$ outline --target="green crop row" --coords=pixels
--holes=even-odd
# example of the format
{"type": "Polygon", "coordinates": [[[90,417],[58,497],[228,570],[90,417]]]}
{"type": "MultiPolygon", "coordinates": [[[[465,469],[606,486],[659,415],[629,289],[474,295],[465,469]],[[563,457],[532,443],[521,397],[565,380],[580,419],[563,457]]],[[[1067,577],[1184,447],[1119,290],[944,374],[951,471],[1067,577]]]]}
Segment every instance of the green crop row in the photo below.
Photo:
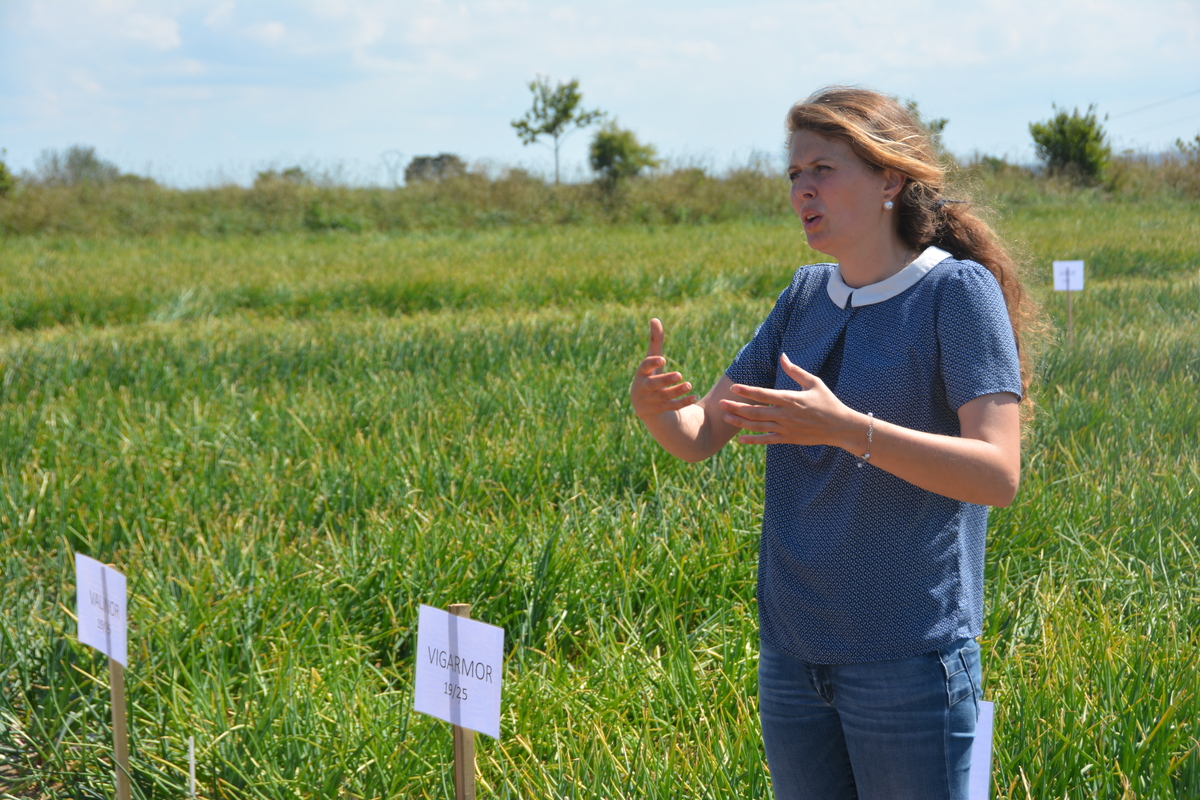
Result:
{"type": "MultiPolygon", "coordinates": [[[[402,235],[281,235],[209,239],[197,236],[116,240],[69,237],[11,237],[0,241],[0,328],[26,330],[65,325],[109,325],[211,318],[246,310],[289,319],[318,318],[332,312],[402,314],[449,309],[584,307],[597,303],[657,302],[667,305],[715,295],[765,296],[777,293],[797,266],[822,259],[803,245],[794,217],[765,222],[731,222],[701,226],[647,227],[643,226],[519,228],[402,235]]],[[[1085,259],[1089,279],[1165,276],[1200,270],[1200,202],[1020,206],[1010,209],[997,225],[1024,250],[1030,287],[1045,286],[1053,259],[1085,259]]]]}

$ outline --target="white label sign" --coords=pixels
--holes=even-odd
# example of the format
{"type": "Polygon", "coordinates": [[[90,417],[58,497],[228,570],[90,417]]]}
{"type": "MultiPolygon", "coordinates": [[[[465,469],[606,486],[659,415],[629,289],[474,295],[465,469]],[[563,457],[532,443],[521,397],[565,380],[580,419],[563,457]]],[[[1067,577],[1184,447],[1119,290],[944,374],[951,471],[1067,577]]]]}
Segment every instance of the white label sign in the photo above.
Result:
{"type": "Polygon", "coordinates": [[[994,703],[981,700],[973,746],[969,782],[969,800],[989,800],[991,784],[991,762],[993,735],[994,703]]]}
{"type": "Polygon", "coordinates": [[[421,604],[419,611],[416,662],[414,708],[418,711],[499,739],[504,629],[489,624],[454,616],[445,611],[421,604]]]}
{"type": "Polygon", "coordinates": [[[96,648],[123,666],[127,666],[127,645],[126,582],[125,577],[115,570],[91,558],[77,553],[75,557],[76,571],[78,636],[80,642],[96,648]]]}
{"type": "Polygon", "coordinates": [[[1053,261],[1054,291],[1082,291],[1084,287],[1084,261],[1079,260],[1071,261],[1053,261]]]}

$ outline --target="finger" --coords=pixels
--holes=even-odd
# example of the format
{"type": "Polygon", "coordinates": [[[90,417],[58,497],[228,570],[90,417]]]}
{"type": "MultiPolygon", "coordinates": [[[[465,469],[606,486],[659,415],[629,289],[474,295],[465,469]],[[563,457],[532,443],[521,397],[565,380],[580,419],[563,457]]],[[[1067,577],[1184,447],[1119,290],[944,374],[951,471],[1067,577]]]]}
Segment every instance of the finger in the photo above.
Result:
{"type": "Polygon", "coordinates": [[[788,404],[794,404],[796,398],[789,396],[796,393],[784,391],[736,384],[731,387],[732,392],[761,404],[779,405],[788,404]]]}
{"type": "Polygon", "coordinates": [[[687,383],[656,390],[660,397],[673,399],[691,392],[692,386],[687,383]]]}
{"type": "Polygon", "coordinates": [[[661,321],[654,317],[650,322],[650,338],[648,356],[663,356],[663,345],[665,336],[663,327],[661,321]]]}
{"type": "Polygon", "coordinates": [[[681,373],[677,372],[672,373],[658,374],[651,375],[645,378],[645,382],[652,388],[656,390],[682,382],[683,380],[681,373]]]}
{"type": "Polygon", "coordinates": [[[821,382],[819,378],[791,362],[786,353],[781,353],[780,358],[781,365],[785,372],[805,389],[810,389],[821,382]]]}
{"type": "Polygon", "coordinates": [[[772,406],[744,404],[723,400],[720,405],[727,413],[747,419],[758,420],[777,420],[780,413],[778,409],[772,406]]]}
{"type": "Polygon", "coordinates": [[[726,422],[742,429],[750,431],[763,432],[774,432],[778,430],[778,425],[773,421],[753,419],[740,416],[735,414],[727,413],[724,418],[726,422]]]}
{"type": "Polygon", "coordinates": [[[637,374],[643,377],[652,376],[659,369],[665,366],[666,362],[665,358],[658,356],[649,356],[640,363],[637,369],[637,374]]]}
{"type": "Polygon", "coordinates": [[[689,394],[689,395],[672,400],[665,404],[668,411],[669,410],[675,410],[695,404],[700,399],[693,395],[689,394]]]}

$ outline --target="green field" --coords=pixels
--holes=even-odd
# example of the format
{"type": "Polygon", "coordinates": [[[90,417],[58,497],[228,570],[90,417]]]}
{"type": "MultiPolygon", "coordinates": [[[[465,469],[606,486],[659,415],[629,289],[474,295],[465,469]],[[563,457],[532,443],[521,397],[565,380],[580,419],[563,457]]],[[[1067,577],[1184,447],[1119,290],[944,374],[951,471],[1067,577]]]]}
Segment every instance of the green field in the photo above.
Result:
{"type": "MultiPolygon", "coordinates": [[[[187,736],[195,736],[201,798],[380,798],[452,796],[449,725],[410,711],[417,604],[473,603],[473,616],[506,628],[503,739],[478,741],[481,797],[721,798],[769,796],[757,723],[755,569],[762,498],[762,450],[733,445],[705,464],[685,465],[660,451],[629,411],[627,388],[653,314],[667,325],[667,352],[696,384],[708,387],[755,328],[796,266],[816,260],[791,220],[700,225],[519,227],[477,231],[107,239],[53,236],[0,238],[0,791],[19,798],[96,798],[112,796],[107,675],[101,656],[75,643],[73,552],[112,562],[129,577],[131,627],[128,681],[135,797],[184,798],[187,736]]],[[[1031,284],[1057,326],[1066,324],[1062,298],[1044,290],[1051,258],[1087,259],[1089,290],[1076,298],[1074,347],[1056,333],[1038,343],[1038,414],[1027,439],[1022,489],[1012,507],[992,512],[983,649],[986,692],[998,711],[993,798],[1200,798],[1200,281],[1200,203],[1161,201],[1012,204],[999,224],[1031,256],[1031,284]]]]}

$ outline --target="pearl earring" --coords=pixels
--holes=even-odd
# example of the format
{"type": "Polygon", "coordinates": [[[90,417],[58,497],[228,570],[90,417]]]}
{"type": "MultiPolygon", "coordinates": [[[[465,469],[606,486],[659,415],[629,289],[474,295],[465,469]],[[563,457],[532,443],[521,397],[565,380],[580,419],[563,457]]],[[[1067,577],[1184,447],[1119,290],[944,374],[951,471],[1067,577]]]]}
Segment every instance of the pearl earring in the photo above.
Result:
{"type": "Polygon", "coordinates": [[[893,201],[889,200],[882,205],[885,210],[892,210],[894,206],[893,201]]]}

